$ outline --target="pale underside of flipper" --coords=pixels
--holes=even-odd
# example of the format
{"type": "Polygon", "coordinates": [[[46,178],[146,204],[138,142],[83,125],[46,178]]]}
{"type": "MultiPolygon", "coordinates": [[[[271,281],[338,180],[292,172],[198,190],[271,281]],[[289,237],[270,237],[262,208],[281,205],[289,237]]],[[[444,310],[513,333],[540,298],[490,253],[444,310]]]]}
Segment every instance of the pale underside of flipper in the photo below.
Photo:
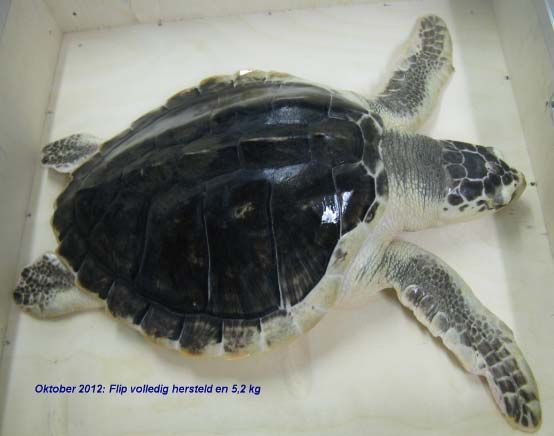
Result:
{"type": "Polygon", "coordinates": [[[93,296],[82,291],[75,286],[75,276],[54,253],[46,253],[33,263],[23,269],[13,294],[15,302],[25,310],[38,317],[43,318],[57,317],[76,312],[104,307],[104,302],[93,296]]]}
{"type": "Polygon", "coordinates": [[[41,161],[43,165],[50,167],[62,173],[68,173],[72,172],[89,159],[97,151],[102,140],[90,134],[74,134],[50,143],[45,146],[42,151],[42,157],[41,161]]]}
{"type": "Polygon", "coordinates": [[[434,336],[440,337],[447,348],[451,350],[467,371],[485,378],[500,410],[511,424],[520,430],[527,431],[537,431],[541,422],[541,410],[538,391],[533,375],[514,338],[512,331],[499,319],[481,304],[461,278],[449,267],[433,255],[409,243],[396,241],[389,246],[383,260],[383,265],[390,283],[395,289],[400,302],[410,309],[421,323],[427,327],[434,336]]]}
{"type": "Polygon", "coordinates": [[[437,101],[443,87],[454,69],[452,65],[452,46],[449,32],[443,20],[436,16],[431,15],[420,18],[417,22],[400,60],[395,67],[391,77],[381,92],[370,102],[372,109],[379,113],[383,119],[386,128],[393,128],[414,131],[429,117],[437,101]]]}

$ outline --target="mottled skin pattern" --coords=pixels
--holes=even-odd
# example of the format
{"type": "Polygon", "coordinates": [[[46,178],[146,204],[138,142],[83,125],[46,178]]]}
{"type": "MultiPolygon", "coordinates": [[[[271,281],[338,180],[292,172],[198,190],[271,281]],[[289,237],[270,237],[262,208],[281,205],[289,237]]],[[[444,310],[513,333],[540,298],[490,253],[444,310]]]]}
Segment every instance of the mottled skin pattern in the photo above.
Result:
{"type": "Polygon", "coordinates": [[[55,255],[49,254],[45,254],[30,267],[26,267],[22,270],[19,285],[14,294],[15,303],[26,306],[37,306],[42,310],[47,306],[54,295],[61,290],[69,289],[73,287],[74,283],[74,274],[67,270],[60,268],[60,262],[55,255]],[[40,289],[48,289],[44,292],[36,292],[40,289]]]}
{"type": "Polygon", "coordinates": [[[421,122],[429,113],[433,106],[432,100],[438,89],[446,80],[453,69],[451,61],[452,50],[449,32],[445,24],[438,16],[428,16],[420,19],[414,30],[402,59],[381,93],[371,103],[373,108],[382,115],[388,127],[409,128],[416,122],[421,122]]]}
{"type": "Polygon", "coordinates": [[[538,390],[532,373],[509,328],[481,304],[457,273],[435,256],[414,245],[397,239],[400,233],[473,219],[495,212],[518,198],[525,189],[525,176],[498,158],[492,148],[415,134],[417,127],[428,117],[453,67],[450,36],[443,20],[430,15],[419,20],[403,56],[382,92],[370,100],[352,93],[342,93],[280,73],[254,72],[244,75],[214,77],[169,99],[164,105],[135,121],[128,130],[107,141],[83,164],[99,144],[87,136],[74,135],[45,146],[43,163],[60,171],[72,171],[72,181],[59,198],[53,224],[60,241],[58,256],[48,255],[24,270],[13,295],[17,303],[40,318],[100,307],[144,334],[168,347],[195,354],[235,357],[263,351],[291,340],[312,328],[337,302],[393,287],[401,301],[433,335],[440,337],[468,372],[485,377],[500,411],[517,428],[528,432],[540,428],[541,414],[538,390]],[[95,295],[86,299],[79,287],[95,295]]]}
{"type": "Polygon", "coordinates": [[[99,139],[92,135],[76,134],[51,143],[44,147],[41,161],[43,165],[51,166],[61,172],[70,172],[74,169],[81,163],[85,161],[97,151],[98,147],[99,139]]]}
{"type": "Polygon", "coordinates": [[[496,318],[475,299],[470,299],[467,285],[446,265],[431,254],[416,250],[408,244],[398,241],[389,247],[383,260],[384,273],[393,283],[401,302],[415,313],[418,320],[428,327],[433,334],[443,339],[445,345],[456,353],[467,355],[466,359],[460,361],[468,371],[485,377],[501,410],[517,424],[524,428],[535,427],[540,423],[540,405],[538,400],[535,381],[529,368],[515,342],[512,331],[502,322],[496,318]]]}
{"type": "Polygon", "coordinates": [[[87,293],[78,291],[75,287],[75,275],[55,253],[46,253],[30,266],[24,268],[13,294],[15,302],[35,316],[42,317],[46,314],[50,317],[57,317],[76,311],[99,308],[104,305],[96,298],[87,293]]]}

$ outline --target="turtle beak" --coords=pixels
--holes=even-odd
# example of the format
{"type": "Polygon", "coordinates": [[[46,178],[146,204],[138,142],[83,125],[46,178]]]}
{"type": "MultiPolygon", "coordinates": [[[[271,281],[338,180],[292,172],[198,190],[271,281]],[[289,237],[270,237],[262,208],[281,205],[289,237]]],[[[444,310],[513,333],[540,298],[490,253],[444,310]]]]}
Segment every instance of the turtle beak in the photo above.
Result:
{"type": "Polygon", "coordinates": [[[527,185],[525,177],[519,170],[516,174],[517,178],[517,181],[512,182],[512,184],[497,191],[494,197],[490,198],[489,207],[496,210],[502,209],[521,197],[527,185]],[[510,194],[509,190],[513,190],[510,194]]]}
{"type": "Polygon", "coordinates": [[[525,190],[527,185],[525,177],[523,173],[519,172],[518,173],[518,177],[520,181],[520,182],[516,189],[512,195],[510,202],[514,201],[520,198],[523,193],[525,190]]]}

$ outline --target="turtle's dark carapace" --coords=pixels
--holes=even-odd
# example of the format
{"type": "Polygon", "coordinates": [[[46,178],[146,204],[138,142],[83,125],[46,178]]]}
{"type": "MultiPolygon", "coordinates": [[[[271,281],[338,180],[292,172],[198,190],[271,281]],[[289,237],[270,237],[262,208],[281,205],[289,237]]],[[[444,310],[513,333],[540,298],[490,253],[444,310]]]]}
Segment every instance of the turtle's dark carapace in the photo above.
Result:
{"type": "MultiPolygon", "coordinates": [[[[53,223],[61,239],[59,252],[77,272],[80,283],[105,299],[115,281],[127,299],[134,292],[140,301],[165,307],[177,315],[198,314],[227,318],[252,319],[298,303],[310,292],[324,275],[329,260],[339,238],[363,219],[376,197],[375,180],[369,169],[376,167],[378,130],[363,107],[329,90],[307,83],[254,83],[241,90],[236,87],[189,96],[179,105],[169,105],[134,123],[133,129],[104,145],[99,154],[76,173],[74,179],[59,199],[53,223]]],[[[141,302],[136,309],[144,315],[145,307],[141,302]]]]}

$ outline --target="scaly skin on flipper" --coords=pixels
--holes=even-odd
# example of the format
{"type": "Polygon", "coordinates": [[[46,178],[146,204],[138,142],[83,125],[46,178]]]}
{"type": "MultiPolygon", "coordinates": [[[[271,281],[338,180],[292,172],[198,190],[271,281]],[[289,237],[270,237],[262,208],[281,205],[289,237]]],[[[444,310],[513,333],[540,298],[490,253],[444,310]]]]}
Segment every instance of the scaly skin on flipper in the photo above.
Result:
{"type": "Polygon", "coordinates": [[[90,158],[97,151],[102,140],[90,134],[74,134],[69,136],[52,142],[48,144],[43,148],[41,161],[44,166],[50,167],[61,173],[71,173],[90,158]]]}
{"type": "Polygon", "coordinates": [[[417,319],[430,330],[433,335],[441,338],[446,346],[452,351],[467,371],[486,378],[494,398],[499,408],[511,424],[524,431],[535,431],[541,424],[541,410],[538,391],[533,375],[514,339],[512,331],[499,319],[482,305],[463,281],[451,268],[431,254],[407,242],[395,241],[388,247],[382,262],[384,273],[395,290],[401,303],[413,311],[417,319]]]}
{"type": "Polygon", "coordinates": [[[96,309],[103,306],[103,302],[93,296],[83,292],[75,286],[75,274],[65,266],[62,260],[53,253],[46,253],[30,265],[24,268],[13,294],[15,302],[25,310],[38,317],[45,318],[55,317],[79,311],[96,309]]]}
{"type": "Polygon", "coordinates": [[[395,128],[413,132],[427,118],[434,107],[442,88],[454,70],[452,63],[452,46],[449,32],[443,20],[437,16],[429,15],[419,19],[409,40],[402,58],[396,67],[390,79],[381,93],[370,102],[371,108],[381,115],[387,128],[395,128]]]}

